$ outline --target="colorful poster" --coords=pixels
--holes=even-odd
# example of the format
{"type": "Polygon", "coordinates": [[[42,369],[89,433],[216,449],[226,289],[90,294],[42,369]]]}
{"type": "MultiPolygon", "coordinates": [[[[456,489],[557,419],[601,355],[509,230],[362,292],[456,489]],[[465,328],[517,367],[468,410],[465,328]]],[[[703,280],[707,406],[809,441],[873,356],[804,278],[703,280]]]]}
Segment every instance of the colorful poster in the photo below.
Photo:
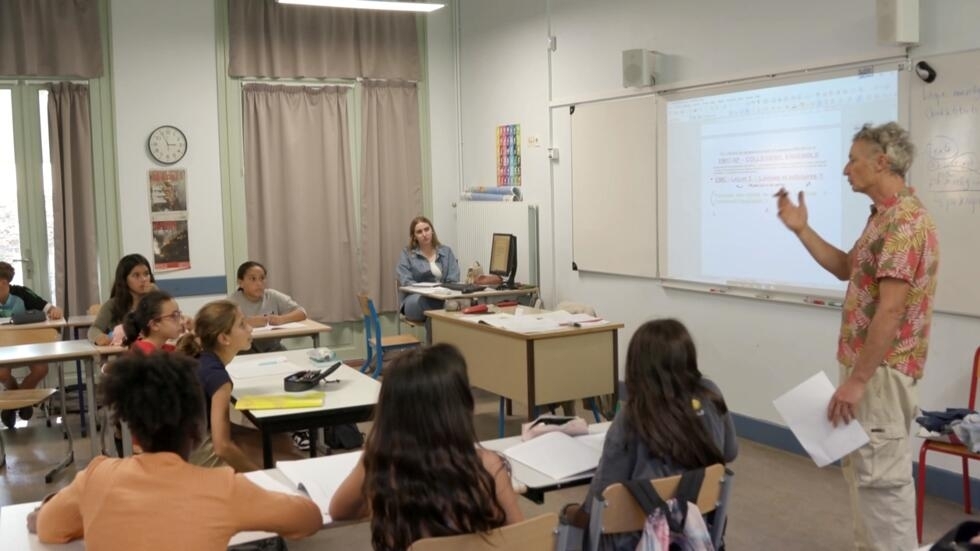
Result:
{"type": "Polygon", "coordinates": [[[521,182],[520,125],[515,123],[510,125],[502,125],[497,127],[497,186],[520,186],[521,182]]]}
{"type": "Polygon", "coordinates": [[[187,201],[186,170],[182,169],[172,170],[149,170],[149,192],[154,258],[154,270],[159,271],[190,269],[187,201]]]}

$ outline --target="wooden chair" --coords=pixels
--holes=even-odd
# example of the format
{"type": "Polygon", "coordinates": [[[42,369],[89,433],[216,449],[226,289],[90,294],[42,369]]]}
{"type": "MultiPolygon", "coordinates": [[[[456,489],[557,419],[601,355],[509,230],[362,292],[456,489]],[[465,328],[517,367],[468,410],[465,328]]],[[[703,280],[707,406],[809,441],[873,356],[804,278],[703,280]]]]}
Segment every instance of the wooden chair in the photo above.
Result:
{"type": "Polygon", "coordinates": [[[386,337],[382,336],[380,320],[372,300],[366,294],[359,294],[358,299],[363,316],[366,351],[367,356],[361,369],[362,373],[368,373],[374,363],[372,376],[377,379],[383,370],[383,352],[421,346],[419,339],[412,335],[395,335],[386,337]]]}
{"type": "MultiPolygon", "coordinates": [[[[11,346],[55,342],[60,341],[60,335],[57,329],[49,327],[40,327],[36,328],[15,328],[0,330],[0,346],[11,346]]],[[[46,388],[17,390],[0,390],[0,409],[18,409],[29,406],[33,407],[45,403],[53,396],[58,393],[56,389],[46,388]]],[[[64,393],[60,393],[61,401],[62,420],[61,425],[68,447],[65,459],[45,475],[45,482],[50,483],[53,479],[54,475],[74,460],[72,437],[65,414],[65,400],[64,393]]],[[[1,430],[0,433],[0,469],[6,465],[6,451],[1,430]]],[[[64,389],[64,381],[62,375],[62,371],[58,368],[59,386],[64,389]]],[[[50,416],[47,421],[47,425],[51,427],[50,416]]]]}
{"type": "Polygon", "coordinates": [[[498,551],[502,550],[515,551],[556,551],[556,535],[558,528],[558,516],[554,513],[548,513],[511,525],[493,531],[488,534],[471,534],[433,538],[425,538],[417,541],[409,547],[407,551],[498,551]]]}
{"type": "MultiPolygon", "coordinates": [[[[980,460],[980,454],[973,453],[964,445],[960,443],[951,443],[925,439],[920,447],[916,494],[916,524],[918,541],[922,542],[922,536],[927,469],[926,456],[929,451],[959,457],[961,461],[964,510],[967,514],[971,514],[972,507],[970,487],[969,460],[974,459],[980,460]]],[[[974,355],[968,402],[968,409],[975,411],[978,381],[980,377],[980,347],[978,347],[974,355]]]]}
{"type": "MultiPolygon", "coordinates": [[[[641,531],[647,516],[627,488],[623,484],[617,483],[607,487],[600,497],[596,497],[592,505],[587,545],[585,549],[595,551],[599,549],[601,536],[641,531]]],[[[705,474],[696,504],[703,515],[715,510],[714,518],[710,528],[712,540],[716,549],[720,545],[727,513],[727,505],[731,479],[734,473],[721,464],[715,464],[705,468],[705,474]]],[[[649,481],[657,492],[665,501],[675,496],[681,477],[676,475],[649,481]]]]}

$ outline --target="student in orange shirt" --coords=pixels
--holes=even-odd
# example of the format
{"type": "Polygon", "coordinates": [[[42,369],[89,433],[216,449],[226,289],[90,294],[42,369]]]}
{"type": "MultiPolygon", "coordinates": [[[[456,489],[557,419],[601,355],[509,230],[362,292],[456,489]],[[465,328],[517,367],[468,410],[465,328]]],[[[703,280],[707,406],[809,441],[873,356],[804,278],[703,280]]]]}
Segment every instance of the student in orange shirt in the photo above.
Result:
{"type": "Polygon", "coordinates": [[[97,456],[79,473],[70,485],[50,497],[28,517],[28,529],[37,533],[42,543],[63,543],[84,537],[88,549],[160,551],[174,549],[192,549],[202,551],[224,551],[235,532],[256,530],[274,532],[290,539],[310,536],[323,525],[320,509],[308,498],[265,490],[228,468],[209,469],[188,464],[187,457],[200,444],[204,421],[203,392],[195,374],[196,362],[181,355],[158,353],[150,355],[131,355],[117,360],[102,383],[106,406],[115,412],[119,421],[126,422],[144,453],[121,459],[97,456]]]}

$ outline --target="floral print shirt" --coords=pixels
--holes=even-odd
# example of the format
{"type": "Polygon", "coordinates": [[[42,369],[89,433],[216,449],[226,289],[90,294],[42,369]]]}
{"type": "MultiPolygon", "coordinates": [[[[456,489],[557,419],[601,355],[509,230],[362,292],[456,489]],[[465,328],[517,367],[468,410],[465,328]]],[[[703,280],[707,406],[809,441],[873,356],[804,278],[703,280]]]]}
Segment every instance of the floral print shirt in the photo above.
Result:
{"type": "Polygon", "coordinates": [[[837,359],[845,367],[854,368],[859,353],[867,338],[868,329],[879,304],[879,281],[884,278],[893,278],[907,282],[911,287],[906,299],[904,318],[884,359],[884,364],[916,379],[922,376],[926,358],[937,278],[939,252],[936,228],[933,220],[911,188],[907,187],[893,197],[882,203],[871,207],[872,213],[864,230],[849,254],[851,274],[844,301],[837,359]]]}

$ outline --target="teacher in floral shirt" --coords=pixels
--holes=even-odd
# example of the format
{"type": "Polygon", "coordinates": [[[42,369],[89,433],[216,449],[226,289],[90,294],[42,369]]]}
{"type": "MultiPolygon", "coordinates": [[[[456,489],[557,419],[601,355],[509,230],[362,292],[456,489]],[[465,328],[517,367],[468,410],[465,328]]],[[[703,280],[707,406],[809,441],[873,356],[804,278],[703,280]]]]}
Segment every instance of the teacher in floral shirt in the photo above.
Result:
{"type": "Polygon", "coordinates": [[[936,286],[939,250],[934,221],[904,179],[916,151],[907,132],[894,122],[878,126],[866,125],[855,134],[844,173],[854,192],[866,194],[873,202],[865,230],[848,253],[824,241],[808,224],[803,191],[794,205],[785,189],[776,193],[779,217],[823,268],[847,283],[837,355],[840,366],[840,383],[828,406],[828,417],[835,426],[856,419],[870,436],[870,442],[844,458],[842,467],[849,487],[854,520],[856,549],[903,551],[916,549],[915,500],[909,444],[909,429],[917,408],[916,382],[924,373],[936,286]]]}

